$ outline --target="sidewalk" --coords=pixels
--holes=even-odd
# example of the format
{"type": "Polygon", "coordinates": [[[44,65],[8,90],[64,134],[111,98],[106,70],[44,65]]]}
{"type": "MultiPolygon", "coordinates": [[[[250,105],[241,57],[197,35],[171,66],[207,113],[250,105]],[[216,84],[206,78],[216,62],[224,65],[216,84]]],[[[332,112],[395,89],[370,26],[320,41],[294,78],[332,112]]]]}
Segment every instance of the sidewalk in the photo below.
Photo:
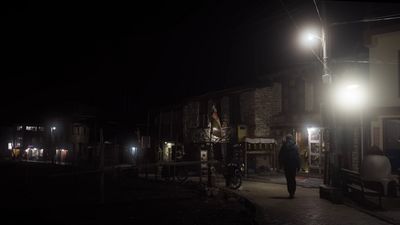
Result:
{"type": "Polygon", "coordinates": [[[319,189],[311,188],[298,187],[296,193],[295,199],[288,199],[287,196],[286,186],[281,184],[262,182],[256,182],[248,181],[243,184],[241,189],[234,192],[246,198],[257,206],[259,212],[258,219],[259,224],[306,224],[345,225],[349,224],[378,225],[391,224],[382,220],[382,215],[385,214],[393,224],[400,224],[396,217],[400,216],[400,211],[391,211],[371,212],[371,214],[364,210],[364,212],[343,204],[334,204],[326,200],[319,198],[319,189]]]}
{"type": "MultiPolygon", "coordinates": [[[[286,179],[283,173],[274,173],[272,174],[262,176],[258,175],[250,175],[246,178],[243,180],[247,181],[251,181],[264,182],[280,184],[286,184],[286,179]]],[[[309,188],[319,188],[320,185],[323,184],[323,179],[315,176],[309,176],[306,174],[299,174],[296,178],[296,182],[298,186],[309,188]]]]}

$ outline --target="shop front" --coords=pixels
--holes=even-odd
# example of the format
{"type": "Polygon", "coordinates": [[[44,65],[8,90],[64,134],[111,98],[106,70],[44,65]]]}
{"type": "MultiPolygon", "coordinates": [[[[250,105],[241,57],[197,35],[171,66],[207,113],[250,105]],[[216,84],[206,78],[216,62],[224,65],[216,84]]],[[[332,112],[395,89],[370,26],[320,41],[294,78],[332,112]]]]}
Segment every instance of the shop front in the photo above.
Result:
{"type": "Polygon", "coordinates": [[[33,146],[28,146],[28,147],[24,152],[24,156],[23,158],[27,160],[31,160],[35,161],[40,160],[43,158],[43,149],[39,149],[33,146]]]}
{"type": "Polygon", "coordinates": [[[69,150],[65,149],[56,149],[55,161],[59,163],[65,163],[67,160],[67,158],[69,150]]]}
{"type": "Polygon", "coordinates": [[[324,159],[325,157],[323,145],[323,129],[320,125],[320,113],[310,113],[308,114],[279,115],[272,118],[272,133],[276,140],[278,151],[285,136],[290,133],[295,136],[297,144],[299,148],[299,152],[301,163],[301,172],[308,174],[318,175],[319,176],[324,174],[324,159]]]}

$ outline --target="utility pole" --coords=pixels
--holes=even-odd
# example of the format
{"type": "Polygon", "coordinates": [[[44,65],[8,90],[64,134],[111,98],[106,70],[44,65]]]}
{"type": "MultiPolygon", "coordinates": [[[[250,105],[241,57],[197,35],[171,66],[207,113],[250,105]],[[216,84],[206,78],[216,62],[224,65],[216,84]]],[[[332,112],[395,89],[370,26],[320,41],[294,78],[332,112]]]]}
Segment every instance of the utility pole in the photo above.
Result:
{"type": "MultiPolygon", "coordinates": [[[[321,106],[321,120],[324,127],[324,131],[323,135],[325,163],[324,168],[324,184],[320,186],[320,197],[328,199],[334,202],[341,202],[341,193],[339,175],[340,163],[336,146],[337,142],[336,133],[336,127],[335,108],[331,99],[330,96],[333,92],[333,78],[329,70],[328,62],[327,41],[326,20],[321,18],[321,25],[322,27],[321,32],[322,56],[323,72],[322,79],[324,94],[323,92],[321,106]]],[[[326,18],[326,10],[325,5],[322,1],[322,11],[326,18]]]]}
{"type": "Polygon", "coordinates": [[[104,204],[104,141],[103,132],[103,128],[100,128],[100,142],[99,146],[100,150],[100,162],[99,166],[100,172],[100,203],[103,204],[104,204]]]}
{"type": "Polygon", "coordinates": [[[212,116],[215,111],[216,114],[216,110],[214,105],[212,105],[212,111],[210,117],[210,130],[209,134],[210,136],[209,141],[210,149],[209,147],[208,158],[208,162],[209,160],[208,167],[208,186],[211,188],[215,187],[216,183],[216,179],[214,163],[214,153],[212,136],[213,134],[213,124],[212,122],[213,118],[212,116]]]}

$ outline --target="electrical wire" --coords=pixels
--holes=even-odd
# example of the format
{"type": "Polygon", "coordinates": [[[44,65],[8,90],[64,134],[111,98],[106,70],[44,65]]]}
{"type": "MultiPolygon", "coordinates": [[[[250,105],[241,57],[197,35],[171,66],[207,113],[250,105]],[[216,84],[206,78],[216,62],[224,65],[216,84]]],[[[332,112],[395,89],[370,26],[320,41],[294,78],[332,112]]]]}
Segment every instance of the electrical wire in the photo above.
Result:
{"type": "Polygon", "coordinates": [[[318,6],[316,2],[316,0],[313,0],[314,5],[317,13],[320,21],[322,25],[322,22],[323,24],[322,18],[319,11],[318,6]]]}
{"type": "Polygon", "coordinates": [[[282,6],[286,12],[286,13],[290,19],[297,30],[299,30],[299,28],[297,24],[289,11],[286,6],[284,2],[282,1],[284,0],[280,0],[280,2],[282,6]]]}
{"type": "Polygon", "coordinates": [[[385,21],[394,20],[400,19],[400,16],[396,16],[392,17],[383,17],[364,19],[352,21],[348,21],[340,22],[331,23],[330,26],[334,26],[350,24],[358,23],[375,22],[385,21]]]}
{"type": "MultiPolygon", "coordinates": [[[[294,20],[293,16],[290,13],[283,1],[284,0],[280,0],[281,3],[283,8],[284,8],[288,16],[291,20],[298,32],[300,30],[295,21],[294,20]]],[[[318,54],[313,50],[315,49],[310,48],[310,49],[312,53],[322,65],[323,63],[323,62],[320,56],[318,56],[318,54]]],[[[318,8],[316,7],[318,15],[321,21],[322,24],[322,20],[320,16],[318,8]]],[[[314,0],[314,4],[315,2],[315,0],[314,0]]]]}
{"type": "Polygon", "coordinates": [[[318,54],[313,50],[315,49],[310,48],[310,49],[313,54],[318,60],[322,65],[323,63],[323,62],[321,58],[320,59],[320,55],[319,57],[318,54]]]}
{"type": "Polygon", "coordinates": [[[381,16],[375,17],[376,18],[380,18],[391,17],[400,16],[400,13],[396,13],[398,14],[393,14],[381,16]]]}

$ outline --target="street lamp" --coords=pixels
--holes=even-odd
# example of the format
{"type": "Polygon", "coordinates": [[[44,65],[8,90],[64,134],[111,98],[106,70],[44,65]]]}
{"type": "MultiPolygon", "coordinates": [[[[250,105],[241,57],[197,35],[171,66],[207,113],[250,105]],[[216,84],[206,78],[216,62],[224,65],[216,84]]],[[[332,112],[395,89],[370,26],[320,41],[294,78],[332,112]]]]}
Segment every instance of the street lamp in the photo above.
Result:
{"type": "Polygon", "coordinates": [[[132,160],[134,165],[136,165],[138,160],[138,156],[137,151],[139,149],[135,146],[131,146],[130,148],[132,160]]]}
{"type": "Polygon", "coordinates": [[[137,148],[135,147],[131,147],[131,151],[132,155],[135,155],[136,153],[137,148]]]}
{"type": "Polygon", "coordinates": [[[334,100],[337,106],[339,106],[341,110],[352,110],[356,108],[358,109],[362,107],[364,105],[365,101],[365,94],[360,84],[355,83],[352,83],[343,85],[337,87],[335,91],[334,100]]]}
{"type": "Polygon", "coordinates": [[[338,172],[339,168],[339,157],[337,157],[336,148],[335,118],[334,109],[330,96],[332,92],[332,77],[329,73],[328,63],[326,34],[323,25],[320,30],[320,34],[317,32],[307,31],[302,33],[301,38],[303,44],[306,44],[321,63],[323,67],[322,76],[322,82],[324,86],[322,95],[320,108],[321,112],[321,121],[324,127],[323,142],[325,158],[324,173],[324,185],[320,185],[320,197],[329,199],[333,201],[339,200],[337,196],[340,196],[339,181],[339,176],[338,172]],[[322,60],[319,55],[315,53],[313,48],[316,42],[321,44],[322,56],[322,60]],[[327,146],[326,140],[328,140],[328,144],[327,146]]]}
{"type": "Polygon", "coordinates": [[[49,154],[50,159],[51,157],[51,162],[54,163],[55,157],[57,151],[54,149],[57,147],[55,143],[56,141],[55,134],[56,128],[55,126],[51,126],[50,129],[50,143],[48,152],[49,154]]]}
{"type": "Polygon", "coordinates": [[[332,79],[329,73],[328,66],[327,48],[326,45],[326,36],[324,28],[322,27],[319,36],[316,31],[311,30],[307,30],[302,33],[301,37],[301,41],[304,45],[310,47],[314,54],[314,52],[312,48],[315,44],[316,42],[320,42],[322,50],[322,59],[321,59],[317,56],[323,66],[323,71],[322,80],[324,84],[328,84],[332,83],[332,79]]]}
{"type": "Polygon", "coordinates": [[[337,106],[338,110],[345,112],[349,112],[356,111],[359,113],[360,123],[360,142],[361,162],[363,161],[364,147],[364,124],[363,119],[364,117],[363,112],[364,106],[366,102],[366,93],[362,86],[358,83],[354,83],[350,82],[345,84],[340,85],[336,88],[334,93],[333,100],[335,102],[335,106],[337,106]]]}

